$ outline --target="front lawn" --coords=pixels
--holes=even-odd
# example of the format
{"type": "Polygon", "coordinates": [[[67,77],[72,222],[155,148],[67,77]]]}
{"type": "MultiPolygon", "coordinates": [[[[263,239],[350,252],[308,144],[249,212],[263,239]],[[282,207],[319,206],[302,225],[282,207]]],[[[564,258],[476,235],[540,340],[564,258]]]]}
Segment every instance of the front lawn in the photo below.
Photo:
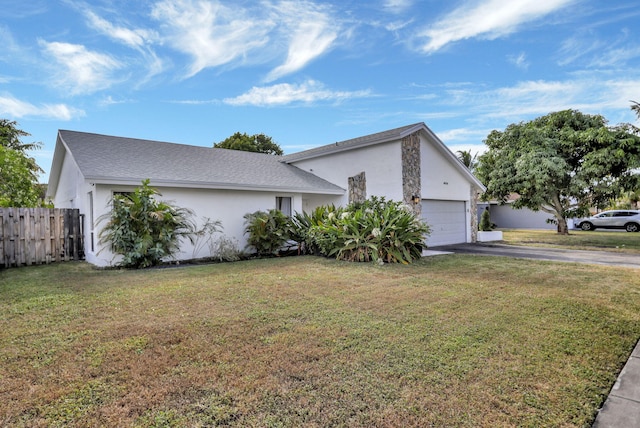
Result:
{"type": "Polygon", "coordinates": [[[571,230],[569,235],[559,235],[553,230],[504,229],[503,232],[504,243],[512,245],[526,245],[571,248],[582,250],[602,250],[631,253],[640,253],[640,233],[629,233],[622,231],[600,230],[586,232],[579,230],[571,230]]]}
{"type": "Polygon", "coordinates": [[[638,270],[501,258],[451,255],[426,258],[410,266],[357,264],[312,257],[298,257],[140,271],[95,270],[83,262],[0,270],[0,426],[223,426],[252,427],[545,426],[589,426],[640,335],[640,278],[638,270]]]}

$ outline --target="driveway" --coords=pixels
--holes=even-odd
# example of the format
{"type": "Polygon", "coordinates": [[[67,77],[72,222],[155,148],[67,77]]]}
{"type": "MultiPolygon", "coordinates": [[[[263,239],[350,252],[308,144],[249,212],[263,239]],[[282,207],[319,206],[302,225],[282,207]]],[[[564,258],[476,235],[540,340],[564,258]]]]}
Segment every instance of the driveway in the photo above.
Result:
{"type": "Polygon", "coordinates": [[[462,244],[432,247],[428,250],[468,254],[472,254],[494,256],[501,256],[517,258],[532,259],[555,261],[605,265],[636,268],[640,269],[640,256],[637,254],[619,253],[604,251],[592,251],[535,247],[515,246],[499,244],[462,244]]]}

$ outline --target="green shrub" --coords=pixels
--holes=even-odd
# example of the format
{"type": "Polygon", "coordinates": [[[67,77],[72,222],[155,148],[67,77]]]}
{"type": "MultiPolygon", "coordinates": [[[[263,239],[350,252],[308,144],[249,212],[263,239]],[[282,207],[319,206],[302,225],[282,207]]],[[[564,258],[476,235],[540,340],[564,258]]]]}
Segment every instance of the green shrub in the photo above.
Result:
{"type": "Polygon", "coordinates": [[[490,217],[490,213],[488,209],[485,209],[481,216],[481,219],[479,225],[479,230],[482,231],[491,231],[493,228],[490,217]]]}
{"type": "Polygon", "coordinates": [[[298,250],[299,254],[311,254],[320,255],[321,253],[317,243],[312,235],[311,230],[312,226],[322,226],[327,220],[328,215],[337,211],[336,206],[332,205],[318,207],[310,213],[305,212],[301,213],[296,212],[291,219],[291,234],[290,238],[298,244],[298,250]]]}
{"type": "Polygon", "coordinates": [[[100,218],[99,221],[109,220],[100,233],[100,244],[109,243],[113,252],[123,256],[120,266],[136,268],[143,268],[160,264],[164,258],[171,257],[179,250],[179,244],[182,238],[188,238],[193,244],[193,235],[196,228],[191,219],[194,213],[187,209],[175,207],[168,203],[156,200],[155,196],[161,194],[156,190],[150,187],[148,178],[131,194],[115,194],[112,200],[112,212],[100,218]]]}
{"type": "Polygon", "coordinates": [[[416,217],[410,209],[400,202],[388,201],[383,198],[373,197],[362,203],[352,204],[343,209],[327,211],[326,216],[311,226],[308,237],[324,256],[334,256],[342,260],[368,262],[409,263],[421,257],[425,238],[430,232],[428,225],[416,217]]]}
{"type": "Polygon", "coordinates": [[[277,254],[290,239],[292,229],[290,219],[280,211],[275,209],[267,211],[258,211],[244,215],[245,223],[245,235],[248,235],[248,245],[256,250],[257,254],[261,256],[277,254]]]}

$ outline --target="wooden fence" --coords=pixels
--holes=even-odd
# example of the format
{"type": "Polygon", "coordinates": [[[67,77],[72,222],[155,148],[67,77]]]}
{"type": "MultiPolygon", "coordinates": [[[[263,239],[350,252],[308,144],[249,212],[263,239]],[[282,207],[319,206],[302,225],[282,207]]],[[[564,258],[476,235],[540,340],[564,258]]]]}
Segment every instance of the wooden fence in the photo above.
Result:
{"type": "Polygon", "coordinates": [[[84,259],[83,234],[83,225],[84,215],[80,214],[78,209],[21,208],[0,208],[0,267],[8,267],[84,259]]]}

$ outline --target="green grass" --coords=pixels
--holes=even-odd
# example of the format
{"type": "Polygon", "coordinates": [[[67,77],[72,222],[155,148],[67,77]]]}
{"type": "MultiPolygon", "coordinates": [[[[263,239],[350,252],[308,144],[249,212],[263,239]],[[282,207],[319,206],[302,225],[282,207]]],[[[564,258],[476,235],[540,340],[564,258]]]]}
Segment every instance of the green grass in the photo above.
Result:
{"type": "Polygon", "coordinates": [[[0,426],[125,426],[148,427],[216,426],[259,427],[326,426],[384,427],[411,426],[589,426],[640,335],[640,277],[637,270],[500,258],[451,255],[425,259],[410,266],[350,264],[310,256],[140,271],[95,270],[83,262],[0,270],[0,426]]]}
{"type": "Polygon", "coordinates": [[[547,247],[570,248],[584,250],[604,250],[617,252],[634,253],[640,253],[640,233],[630,233],[615,231],[593,231],[589,232],[572,230],[569,235],[560,235],[552,230],[504,229],[503,232],[504,243],[512,245],[526,245],[547,247]]]}

